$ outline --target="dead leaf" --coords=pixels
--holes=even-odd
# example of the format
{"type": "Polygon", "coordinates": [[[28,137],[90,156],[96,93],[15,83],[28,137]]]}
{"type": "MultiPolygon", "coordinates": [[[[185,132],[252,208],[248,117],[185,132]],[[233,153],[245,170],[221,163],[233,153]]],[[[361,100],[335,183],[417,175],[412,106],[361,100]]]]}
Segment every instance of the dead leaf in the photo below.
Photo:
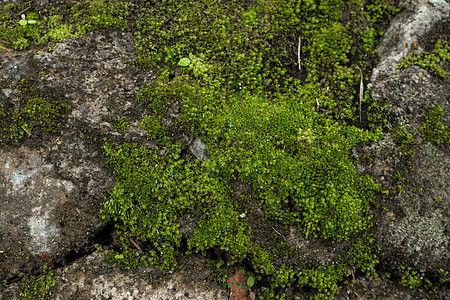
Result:
{"type": "Polygon", "coordinates": [[[251,290],[249,296],[251,300],[255,300],[256,296],[251,290]]]}
{"type": "Polygon", "coordinates": [[[230,298],[230,299],[237,300],[248,300],[247,296],[248,292],[247,279],[245,275],[244,270],[237,270],[235,276],[227,278],[228,287],[231,289],[230,298]]]}

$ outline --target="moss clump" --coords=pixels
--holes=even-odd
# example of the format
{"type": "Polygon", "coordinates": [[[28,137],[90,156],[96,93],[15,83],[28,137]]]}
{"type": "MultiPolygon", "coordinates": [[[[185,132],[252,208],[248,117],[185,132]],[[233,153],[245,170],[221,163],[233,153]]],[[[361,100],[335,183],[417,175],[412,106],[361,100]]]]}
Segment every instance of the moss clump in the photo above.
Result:
{"type": "Polygon", "coordinates": [[[403,274],[399,281],[402,285],[411,289],[413,289],[421,287],[423,283],[422,281],[423,277],[423,274],[420,274],[409,267],[399,266],[398,268],[403,274]]]}
{"type": "Polygon", "coordinates": [[[125,132],[126,128],[129,123],[127,120],[121,117],[117,117],[111,122],[113,126],[118,132],[123,134],[125,132]]]}
{"type": "Polygon", "coordinates": [[[421,136],[426,140],[447,146],[449,145],[450,137],[450,132],[448,126],[441,122],[443,115],[443,109],[439,106],[435,106],[427,108],[426,116],[426,120],[420,129],[421,136]]]}
{"type": "Polygon", "coordinates": [[[367,119],[369,128],[373,129],[378,128],[385,128],[391,118],[390,114],[387,110],[387,104],[385,103],[373,101],[370,97],[370,93],[367,93],[364,102],[366,102],[370,103],[370,105],[368,109],[367,119]]]}
{"type": "MultiPolygon", "coordinates": [[[[359,142],[378,139],[380,133],[368,133],[353,127],[342,126],[333,121],[321,121],[313,107],[299,105],[300,100],[279,96],[276,102],[246,93],[236,93],[225,99],[210,86],[202,87],[187,76],[181,76],[169,82],[162,76],[153,83],[161,88],[159,96],[151,94],[151,99],[166,99],[167,91],[184,91],[170,95],[180,104],[179,129],[189,133],[201,133],[207,144],[211,158],[202,164],[196,160],[180,157],[182,146],[173,139],[165,137],[164,146],[169,147],[170,155],[164,158],[157,155],[156,151],[128,144],[105,144],[104,148],[108,162],[114,166],[117,184],[105,202],[101,215],[106,220],[114,220],[122,231],[125,250],[130,248],[129,237],[145,246],[147,256],[142,263],[157,263],[166,268],[171,268],[176,264],[175,253],[182,237],[177,219],[187,214],[199,216],[198,224],[191,235],[186,236],[189,250],[193,252],[204,252],[212,248],[226,252],[230,262],[240,262],[245,258],[252,257],[251,263],[258,273],[273,276],[274,285],[280,286],[284,280],[275,268],[271,250],[248,237],[260,227],[274,221],[287,226],[297,226],[310,238],[321,238],[331,241],[342,241],[350,238],[356,234],[366,232],[371,226],[370,200],[379,188],[370,177],[358,175],[348,157],[349,149],[359,142]],[[251,184],[257,192],[257,198],[252,200],[251,206],[244,206],[231,200],[229,183],[236,180],[251,184]],[[252,214],[253,207],[261,207],[267,216],[260,224],[250,224],[239,216],[243,213],[252,214]]],[[[311,268],[311,272],[302,275],[306,283],[325,293],[334,293],[339,276],[329,278],[333,272],[311,268]],[[321,273],[327,280],[327,285],[322,287],[316,280],[321,273]]],[[[114,254],[116,259],[126,263],[126,257],[135,258],[135,251],[127,251],[122,254],[114,254]]],[[[137,261],[133,258],[126,266],[134,265],[137,261]]]]}
{"type": "Polygon", "coordinates": [[[33,276],[26,278],[21,285],[19,293],[21,297],[26,299],[39,300],[48,299],[51,295],[51,288],[55,285],[55,281],[53,276],[53,272],[45,266],[43,270],[43,274],[37,279],[33,276]]]}
{"type": "Polygon", "coordinates": [[[155,139],[164,136],[165,132],[166,132],[165,128],[161,125],[159,116],[154,115],[156,116],[145,117],[141,122],[141,128],[145,130],[147,135],[148,140],[149,139],[155,139]]]}
{"type": "MultiPolygon", "coordinates": [[[[380,187],[368,176],[359,176],[349,158],[350,149],[359,143],[379,140],[381,129],[368,132],[352,126],[357,118],[357,90],[360,80],[359,68],[369,69],[374,62],[377,39],[381,32],[378,20],[381,15],[393,13],[389,2],[323,1],[318,5],[313,1],[261,1],[246,4],[241,1],[215,2],[165,1],[156,6],[146,2],[136,23],[136,46],[139,62],[143,67],[158,69],[158,78],[139,91],[137,99],[146,103],[153,116],[144,118],[141,124],[150,139],[161,138],[158,147],[166,147],[165,154],[129,143],[104,143],[106,161],[113,166],[117,183],[106,199],[100,214],[103,219],[114,221],[121,234],[124,252],[112,253],[111,258],[124,263],[127,268],[140,264],[158,264],[165,268],[175,268],[177,252],[182,239],[186,239],[189,252],[205,253],[212,250],[226,254],[228,263],[239,263],[246,259],[254,269],[255,274],[267,282],[267,295],[280,288],[298,284],[313,287],[321,298],[332,298],[350,266],[360,267],[370,276],[374,276],[375,255],[362,242],[329,264],[322,266],[309,261],[281,264],[286,252],[279,247],[280,235],[273,232],[273,223],[281,230],[296,226],[308,239],[322,239],[325,243],[340,242],[360,236],[366,237],[372,226],[371,206],[380,187]],[[209,159],[202,163],[193,157],[182,136],[200,137],[206,144],[209,159]],[[231,184],[237,182],[251,186],[255,195],[244,194],[235,200],[231,184]],[[183,234],[180,225],[186,219],[196,220],[192,230],[183,234]],[[256,222],[249,218],[261,210],[265,216],[256,222]],[[170,119],[172,126],[163,129],[160,119],[170,119]],[[139,244],[144,253],[135,252],[131,240],[139,244]],[[300,67],[298,63],[299,35],[301,38],[300,67]],[[189,55],[189,64],[178,64],[189,55]],[[361,10],[368,4],[370,10],[361,10]]],[[[295,257],[296,249],[289,249],[290,256],[295,257]]]]}
{"type": "Polygon", "coordinates": [[[94,1],[80,1],[73,5],[68,5],[61,2],[50,8],[42,11],[38,11],[28,3],[19,5],[9,4],[0,7],[0,48],[4,48],[8,47],[17,50],[24,50],[31,46],[37,46],[44,45],[50,42],[60,42],[67,38],[71,38],[78,37],[90,31],[102,28],[118,27],[123,29],[128,28],[126,18],[135,5],[127,1],[107,0],[96,0],[94,1]],[[24,13],[26,19],[21,19],[17,14],[30,6],[32,7],[24,13]],[[28,22],[19,22],[25,20],[28,22]]]}
{"type": "Polygon", "coordinates": [[[57,96],[49,94],[45,94],[32,87],[33,93],[40,96],[32,97],[28,94],[24,93],[23,97],[19,102],[18,107],[14,107],[11,103],[7,103],[4,108],[0,108],[0,144],[4,144],[19,140],[25,136],[31,137],[36,129],[49,133],[56,133],[61,127],[65,118],[72,108],[57,96]]]}
{"type": "Polygon", "coordinates": [[[446,62],[450,61],[450,46],[446,41],[442,40],[437,40],[433,49],[432,52],[418,53],[414,52],[405,57],[403,61],[396,67],[399,69],[405,69],[412,65],[414,65],[424,69],[440,77],[445,80],[449,81],[450,79],[445,71],[441,66],[442,62],[446,61],[446,62]]]}
{"type": "Polygon", "coordinates": [[[417,147],[417,142],[415,138],[403,127],[399,126],[396,126],[391,132],[395,143],[400,146],[401,150],[396,153],[400,157],[405,157],[407,161],[408,162],[412,162],[410,161],[414,158],[417,147]]]}
{"type": "Polygon", "coordinates": [[[358,240],[350,247],[346,253],[346,256],[348,260],[350,265],[354,265],[364,272],[368,278],[372,279],[377,277],[377,274],[375,268],[378,263],[377,257],[372,248],[375,241],[372,237],[367,236],[358,240]]]}

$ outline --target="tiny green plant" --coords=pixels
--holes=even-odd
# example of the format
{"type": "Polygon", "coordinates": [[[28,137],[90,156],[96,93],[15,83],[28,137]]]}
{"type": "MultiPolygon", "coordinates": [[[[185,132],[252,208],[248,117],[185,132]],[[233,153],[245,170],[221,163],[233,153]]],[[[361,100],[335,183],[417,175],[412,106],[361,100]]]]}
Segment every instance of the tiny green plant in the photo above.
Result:
{"type": "Polygon", "coordinates": [[[400,280],[400,282],[402,285],[411,289],[418,288],[422,286],[422,278],[419,273],[418,273],[415,271],[411,271],[409,267],[408,270],[405,272],[400,280]]]}
{"type": "Polygon", "coordinates": [[[125,119],[121,117],[116,117],[112,122],[113,127],[120,133],[123,134],[126,130],[126,128],[129,122],[125,119]]]}
{"type": "Polygon", "coordinates": [[[247,286],[251,288],[254,284],[255,282],[254,277],[250,276],[249,276],[247,280],[247,286]]]}
{"type": "Polygon", "coordinates": [[[46,266],[44,266],[43,275],[38,279],[34,276],[29,277],[25,279],[20,289],[20,296],[26,299],[47,299],[51,294],[51,288],[55,285],[55,281],[53,276],[53,272],[46,266]]]}
{"type": "Polygon", "coordinates": [[[25,26],[29,24],[29,25],[33,25],[37,24],[37,20],[26,20],[24,15],[23,14],[21,21],[20,19],[19,23],[21,26],[25,26]]]}
{"type": "Polygon", "coordinates": [[[450,132],[447,125],[442,122],[443,113],[443,109],[439,106],[435,106],[426,108],[426,121],[420,129],[420,133],[423,138],[428,141],[434,142],[439,145],[442,144],[445,146],[448,146],[450,139],[450,132]]]}
{"type": "Polygon", "coordinates": [[[189,53],[189,58],[187,57],[182,58],[178,63],[179,66],[184,66],[182,67],[189,66],[194,58],[194,55],[191,53],[189,53]]]}

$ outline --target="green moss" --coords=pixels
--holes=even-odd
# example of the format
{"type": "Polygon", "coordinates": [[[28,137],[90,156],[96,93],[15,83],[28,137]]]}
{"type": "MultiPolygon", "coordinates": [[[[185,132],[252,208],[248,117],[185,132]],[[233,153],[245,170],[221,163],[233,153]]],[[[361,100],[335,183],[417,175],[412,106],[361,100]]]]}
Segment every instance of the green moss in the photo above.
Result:
{"type": "Polygon", "coordinates": [[[332,298],[348,267],[360,268],[370,277],[375,276],[376,257],[365,237],[344,253],[347,260],[337,259],[334,264],[319,266],[302,262],[280,266],[279,259],[289,253],[295,258],[295,250],[278,247],[280,236],[275,233],[262,243],[260,237],[267,235],[264,229],[275,223],[281,228],[296,227],[310,239],[321,239],[325,242],[339,242],[366,235],[372,226],[371,204],[381,189],[370,177],[358,175],[349,157],[350,149],[359,143],[378,140],[381,136],[381,129],[368,132],[346,124],[357,119],[358,113],[357,89],[360,78],[359,65],[365,72],[374,63],[376,46],[381,27],[374,23],[384,14],[392,14],[390,2],[371,3],[368,11],[360,9],[369,3],[358,1],[322,1],[318,6],[312,1],[262,1],[244,4],[240,1],[228,1],[226,5],[218,2],[165,1],[158,6],[144,3],[136,23],[136,46],[139,62],[144,68],[158,69],[158,78],[139,91],[137,98],[146,104],[152,116],[143,119],[141,125],[150,139],[160,138],[158,148],[165,147],[170,151],[166,156],[159,156],[157,151],[131,144],[104,144],[106,161],[113,166],[117,184],[106,198],[100,214],[103,219],[114,221],[122,236],[123,252],[113,252],[111,257],[129,267],[156,263],[165,268],[174,268],[177,264],[176,255],[182,238],[187,239],[188,251],[202,253],[212,250],[226,254],[228,264],[247,260],[252,265],[256,276],[268,278],[267,295],[285,297],[278,290],[296,283],[314,288],[318,297],[332,298]],[[202,163],[191,156],[184,141],[178,138],[183,135],[203,138],[210,158],[202,163]],[[230,185],[233,181],[251,185],[254,195],[234,201],[230,185]],[[183,235],[179,227],[181,219],[193,217],[198,221],[191,233],[183,235]],[[266,216],[255,223],[246,218],[260,208],[266,216]],[[179,60],[191,54],[189,66],[178,66],[179,60]],[[161,126],[161,118],[173,120],[174,125],[167,128],[161,126]],[[141,246],[145,254],[138,253],[130,243],[130,238],[141,246]],[[298,65],[298,36],[301,36],[301,71],[298,65]]]}
{"type": "MultiPolygon", "coordinates": [[[[280,235],[274,234],[263,243],[264,229],[275,223],[281,228],[297,227],[309,239],[321,239],[326,243],[346,241],[366,235],[372,226],[371,207],[380,188],[370,177],[358,175],[349,157],[350,149],[359,143],[378,140],[381,136],[380,128],[369,132],[351,126],[358,117],[359,66],[366,76],[375,62],[375,49],[380,33],[379,19],[394,12],[390,1],[305,1],[290,0],[245,2],[234,0],[225,3],[163,0],[157,6],[149,2],[139,4],[139,14],[129,15],[134,6],[130,2],[98,0],[79,2],[72,6],[60,5],[41,14],[30,10],[30,17],[39,21],[34,27],[18,27],[6,13],[1,26],[12,34],[0,38],[14,43],[12,49],[19,49],[81,35],[88,31],[108,27],[132,28],[136,37],[136,48],[141,66],[158,70],[158,78],[140,90],[136,98],[147,105],[152,116],[141,119],[141,127],[146,130],[148,139],[159,139],[158,151],[128,143],[105,143],[103,148],[107,162],[113,166],[117,183],[105,199],[100,215],[105,220],[114,222],[120,234],[123,251],[109,253],[109,259],[123,263],[125,268],[155,264],[171,270],[178,265],[176,257],[183,237],[187,239],[188,251],[203,253],[212,250],[226,254],[228,264],[248,260],[258,276],[268,279],[267,299],[286,297],[279,289],[296,284],[313,287],[319,298],[332,298],[348,267],[358,267],[372,277],[377,259],[362,239],[344,253],[347,260],[336,259],[333,264],[323,266],[298,262],[282,265],[279,260],[287,253],[295,258],[295,249],[285,249],[287,244],[279,246],[280,235]],[[202,163],[190,155],[181,135],[203,137],[210,158],[202,163]],[[233,181],[251,185],[254,195],[234,201],[230,185],[233,181]],[[196,226],[190,234],[182,234],[179,222],[184,218],[196,218],[196,226]],[[266,215],[256,223],[243,216],[251,215],[257,207],[266,215]],[[177,62],[192,53],[188,67],[179,67],[177,62]],[[175,124],[165,129],[161,124],[161,118],[172,120],[175,124]],[[165,156],[158,155],[161,148],[168,148],[165,156]],[[137,251],[133,242],[139,244],[143,251],[137,251]],[[300,67],[298,48],[301,36],[300,67]]],[[[15,128],[1,126],[10,134],[20,134],[20,129],[50,128],[57,105],[47,106],[45,98],[24,102],[16,114],[11,107],[1,113],[23,116],[9,121],[15,128]]],[[[122,132],[127,121],[118,118],[112,124],[122,132]]],[[[404,152],[411,153],[409,140],[407,135],[404,152]]],[[[20,7],[6,6],[6,10],[19,11],[20,7]]]]}
{"type": "Polygon", "coordinates": [[[31,276],[24,279],[19,291],[20,296],[26,299],[40,300],[47,299],[52,295],[51,288],[55,285],[55,281],[53,276],[53,272],[45,266],[43,270],[43,274],[38,278],[31,276]]]}
{"type": "Polygon", "coordinates": [[[397,171],[393,176],[393,179],[396,180],[396,184],[398,189],[398,192],[401,193],[403,192],[403,185],[405,178],[402,172],[401,171],[397,171]]]}
{"type": "MultiPolygon", "coordinates": [[[[30,41],[39,38],[39,30],[40,23],[32,24],[25,23],[23,26],[18,22],[22,19],[16,18],[11,18],[14,14],[24,10],[29,3],[25,3],[17,6],[10,4],[0,7],[0,41],[1,39],[0,46],[2,48],[10,47],[16,50],[22,50],[29,46],[30,41]]],[[[27,20],[38,20],[37,15],[31,12],[27,12],[25,18],[27,20]]]]}
{"type": "Polygon", "coordinates": [[[405,157],[407,161],[408,162],[412,162],[410,161],[414,158],[417,147],[417,141],[404,127],[398,126],[391,131],[393,139],[396,144],[400,146],[401,150],[397,152],[396,156],[397,155],[400,157],[405,157]]]}
{"type": "Polygon", "coordinates": [[[93,1],[80,1],[73,5],[69,5],[62,2],[58,2],[52,7],[48,9],[38,11],[29,3],[22,4],[17,6],[10,4],[0,7],[0,47],[4,48],[8,47],[17,50],[23,50],[33,46],[39,46],[47,44],[50,42],[60,42],[67,38],[78,37],[90,31],[114,27],[125,29],[128,27],[126,19],[135,4],[126,1],[109,0],[97,0],[93,1]],[[25,14],[25,20],[33,20],[37,23],[28,23],[21,25],[15,14],[24,10],[27,6],[32,6],[25,14]]]}
{"type": "Polygon", "coordinates": [[[117,117],[111,122],[113,126],[118,132],[123,134],[124,133],[129,122],[125,119],[121,117],[117,117]]]}
{"type": "Polygon", "coordinates": [[[446,283],[450,282],[450,274],[449,272],[442,269],[439,269],[438,272],[439,281],[442,283],[446,283]]]}
{"type": "Polygon", "coordinates": [[[365,99],[364,97],[364,102],[371,104],[370,105],[368,109],[367,119],[369,128],[373,129],[378,128],[385,128],[388,123],[389,123],[390,119],[390,114],[387,110],[387,104],[385,103],[374,101],[370,98],[370,93],[367,92],[365,99]]]}
{"type": "MultiPolygon", "coordinates": [[[[322,124],[314,119],[316,115],[313,108],[299,106],[280,96],[278,105],[262,98],[241,94],[228,98],[227,106],[221,106],[219,94],[201,86],[197,86],[185,76],[175,79],[177,89],[185,93],[171,94],[181,106],[180,124],[201,124],[197,128],[192,126],[184,130],[202,133],[207,143],[211,158],[201,165],[196,161],[179,158],[179,147],[175,146],[169,159],[158,157],[155,152],[127,144],[105,145],[106,159],[114,165],[117,184],[106,201],[101,213],[104,220],[114,220],[125,234],[162,254],[152,257],[167,268],[176,263],[173,256],[181,237],[176,219],[187,213],[200,215],[198,226],[188,238],[188,250],[202,253],[209,249],[216,249],[227,253],[231,262],[238,262],[251,255],[254,269],[263,274],[276,276],[272,260],[265,247],[252,241],[249,237],[254,228],[238,216],[244,211],[252,211],[230,200],[228,182],[238,180],[249,183],[255,188],[258,194],[256,205],[263,208],[268,219],[297,226],[310,238],[321,238],[332,241],[342,241],[371,227],[370,199],[378,188],[371,178],[357,175],[348,157],[348,150],[358,142],[377,139],[379,135],[362,131],[353,127],[342,127],[333,122],[322,124]]],[[[166,83],[160,78],[153,83],[161,87],[161,97],[169,90],[172,83],[166,83]]],[[[282,279],[275,279],[276,284],[282,285],[282,279]]],[[[170,146],[173,142],[166,140],[165,145],[170,146]]],[[[320,291],[329,288],[317,286],[320,291]]],[[[313,280],[317,274],[312,273],[313,280]]]]}
{"type": "Polygon", "coordinates": [[[356,241],[350,248],[346,254],[347,259],[349,260],[349,264],[357,267],[367,275],[365,276],[371,279],[378,277],[375,268],[378,263],[377,256],[373,252],[372,246],[375,241],[373,238],[367,236],[363,238],[356,241]]]}
{"type": "Polygon", "coordinates": [[[46,94],[33,87],[31,83],[22,83],[25,85],[23,94],[18,106],[19,107],[15,107],[11,104],[7,103],[4,108],[0,108],[0,144],[4,144],[19,140],[24,137],[29,137],[33,136],[35,130],[51,133],[58,132],[62,125],[65,118],[72,108],[56,95],[46,94]],[[39,95],[34,97],[30,95],[39,95]],[[28,88],[26,86],[30,84],[28,88]]]}
{"type": "Polygon", "coordinates": [[[443,124],[441,120],[443,116],[443,108],[437,106],[427,108],[426,116],[426,120],[420,129],[420,133],[423,138],[428,141],[434,142],[438,144],[443,144],[444,146],[448,146],[450,139],[450,132],[447,125],[443,124]]]}
{"type": "Polygon", "coordinates": [[[319,266],[313,269],[301,270],[297,272],[299,277],[298,282],[302,285],[308,284],[309,285],[317,290],[317,293],[314,297],[314,299],[334,299],[335,295],[339,289],[337,283],[342,279],[346,272],[345,267],[340,264],[331,264],[324,266],[319,266]]]}
{"type": "Polygon", "coordinates": [[[421,287],[422,285],[423,274],[420,274],[413,270],[409,267],[408,268],[400,266],[399,269],[403,274],[401,278],[400,279],[400,284],[411,289],[413,289],[421,287]]]}
{"type": "Polygon", "coordinates": [[[109,251],[107,255],[108,262],[115,262],[120,264],[126,270],[127,270],[141,266],[145,266],[143,267],[154,265],[156,261],[152,257],[153,253],[149,255],[141,255],[136,249],[130,248],[123,243],[123,247],[119,253],[113,250],[109,251]]]}
{"type": "Polygon", "coordinates": [[[220,259],[218,260],[209,260],[208,263],[207,267],[210,271],[210,276],[212,280],[218,281],[225,285],[226,282],[226,278],[227,272],[225,268],[224,268],[226,265],[224,261],[220,259]]]}
{"type": "Polygon", "coordinates": [[[412,65],[414,65],[424,69],[448,81],[450,79],[445,71],[441,65],[442,62],[450,60],[450,46],[446,41],[442,40],[437,40],[434,49],[430,52],[418,53],[414,52],[405,57],[401,64],[396,67],[399,69],[404,69],[412,65]]]}

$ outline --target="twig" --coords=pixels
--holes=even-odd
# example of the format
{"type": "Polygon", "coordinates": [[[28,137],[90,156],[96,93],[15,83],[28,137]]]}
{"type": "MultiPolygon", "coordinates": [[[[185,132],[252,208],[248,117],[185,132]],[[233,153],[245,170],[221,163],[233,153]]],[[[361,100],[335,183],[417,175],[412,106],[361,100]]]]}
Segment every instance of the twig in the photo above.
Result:
{"type": "Polygon", "coordinates": [[[299,71],[301,71],[301,36],[299,36],[298,49],[298,63],[299,71]]]}
{"type": "Polygon", "coordinates": [[[142,249],[140,248],[138,244],[133,241],[133,239],[129,238],[130,242],[138,249],[139,253],[143,253],[142,254],[144,253],[142,249]]]}
{"type": "Polygon", "coordinates": [[[9,44],[10,44],[12,43],[4,40],[0,40],[0,43],[9,44]]]}
{"type": "Polygon", "coordinates": [[[29,135],[27,136],[31,136],[31,134],[28,130],[23,127],[21,128],[25,130],[24,131],[29,135]]]}
{"type": "Polygon", "coordinates": [[[285,237],[272,226],[271,227],[272,229],[285,240],[286,243],[288,243],[288,242],[285,237]]]}
{"type": "Polygon", "coordinates": [[[361,297],[357,292],[353,291],[353,292],[358,298],[359,299],[363,299],[361,297]]]}
{"type": "Polygon", "coordinates": [[[361,112],[362,108],[363,94],[364,94],[363,77],[362,70],[359,66],[358,68],[360,71],[361,80],[360,83],[360,97],[359,106],[359,110],[360,124],[362,121],[361,112]]]}
{"type": "Polygon", "coordinates": [[[27,11],[32,7],[30,6],[27,8],[26,8],[17,14],[18,15],[20,16],[21,15],[27,11]]]}

